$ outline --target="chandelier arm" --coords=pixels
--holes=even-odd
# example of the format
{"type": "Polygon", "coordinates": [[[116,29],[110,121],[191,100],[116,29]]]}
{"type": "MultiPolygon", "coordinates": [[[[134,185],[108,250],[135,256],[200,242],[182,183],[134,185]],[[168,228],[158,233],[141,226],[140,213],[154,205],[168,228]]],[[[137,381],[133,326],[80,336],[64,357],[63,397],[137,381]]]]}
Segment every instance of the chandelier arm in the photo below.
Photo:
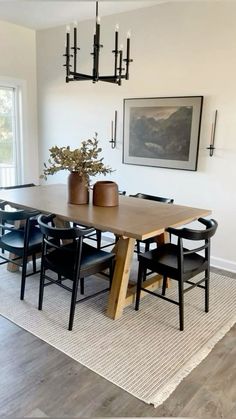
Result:
{"type": "Polygon", "coordinates": [[[93,80],[93,75],[89,75],[81,73],[78,73],[70,72],[70,75],[76,80],[93,80]]]}
{"type": "Polygon", "coordinates": [[[119,80],[117,77],[113,76],[99,76],[99,81],[107,82],[109,83],[118,84],[119,80]]]}

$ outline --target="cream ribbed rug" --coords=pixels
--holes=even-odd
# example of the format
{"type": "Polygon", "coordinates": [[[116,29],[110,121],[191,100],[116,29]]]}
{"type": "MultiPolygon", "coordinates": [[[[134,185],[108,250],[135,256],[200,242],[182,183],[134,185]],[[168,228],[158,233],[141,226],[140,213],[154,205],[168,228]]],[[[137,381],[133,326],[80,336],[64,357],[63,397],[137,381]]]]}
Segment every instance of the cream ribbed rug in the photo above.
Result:
{"type": "MultiPolygon", "coordinates": [[[[27,277],[27,288],[24,302],[19,301],[20,275],[7,272],[5,267],[0,267],[0,313],[15,323],[71,357],[108,380],[140,399],[155,406],[159,405],[170,395],[185,376],[204,359],[213,347],[236,322],[236,280],[212,273],[211,284],[210,313],[205,314],[203,310],[204,306],[204,297],[203,290],[195,289],[186,294],[185,323],[185,332],[178,331],[178,307],[169,303],[148,295],[142,300],[140,311],[136,313],[132,307],[127,307],[122,318],[115,322],[104,315],[107,302],[107,295],[103,294],[77,306],[73,332],[67,331],[70,294],[66,291],[56,286],[50,286],[45,289],[44,307],[42,312],[37,311],[38,285],[38,277],[27,277]]],[[[173,288],[169,293],[176,292],[173,288]]]]}

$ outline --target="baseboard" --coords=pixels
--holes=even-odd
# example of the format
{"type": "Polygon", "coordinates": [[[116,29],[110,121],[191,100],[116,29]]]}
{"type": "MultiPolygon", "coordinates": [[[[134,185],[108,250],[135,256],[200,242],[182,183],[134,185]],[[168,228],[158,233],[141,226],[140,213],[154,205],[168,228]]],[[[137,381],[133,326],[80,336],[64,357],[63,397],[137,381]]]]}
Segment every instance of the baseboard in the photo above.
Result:
{"type": "Polygon", "coordinates": [[[228,260],[220,258],[215,257],[211,257],[211,266],[231,272],[235,272],[236,274],[236,262],[235,262],[228,260]]]}

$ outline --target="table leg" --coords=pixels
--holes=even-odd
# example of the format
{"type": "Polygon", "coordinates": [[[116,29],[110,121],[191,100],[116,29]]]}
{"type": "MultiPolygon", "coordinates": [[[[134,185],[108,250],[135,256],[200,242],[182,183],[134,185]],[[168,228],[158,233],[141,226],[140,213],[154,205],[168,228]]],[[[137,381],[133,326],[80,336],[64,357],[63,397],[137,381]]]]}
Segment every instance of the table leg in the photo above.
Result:
{"type": "MultiPolygon", "coordinates": [[[[7,270],[10,272],[18,272],[19,270],[19,266],[13,263],[9,262],[7,264],[7,270]]],[[[18,256],[15,256],[17,255],[12,254],[10,254],[9,257],[13,259],[18,256]]],[[[22,260],[17,261],[20,263],[21,261],[22,260]]]]}
{"type": "Polygon", "coordinates": [[[116,261],[111,290],[109,296],[107,312],[107,316],[113,319],[119,319],[122,315],[125,304],[130,272],[131,265],[134,251],[135,243],[135,239],[126,237],[120,237],[118,242],[116,244],[116,261]]]}
{"type": "Polygon", "coordinates": [[[167,243],[169,243],[170,239],[169,237],[169,233],[165,231],[163,233],[155,237],[155,241],[160,245],[167,243]]]}

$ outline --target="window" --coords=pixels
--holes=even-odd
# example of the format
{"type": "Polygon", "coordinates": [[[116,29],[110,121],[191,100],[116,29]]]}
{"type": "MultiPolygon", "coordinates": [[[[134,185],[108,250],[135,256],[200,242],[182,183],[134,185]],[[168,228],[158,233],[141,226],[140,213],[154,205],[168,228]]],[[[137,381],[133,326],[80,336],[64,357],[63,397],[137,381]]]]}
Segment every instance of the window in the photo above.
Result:
{"type": "Polygon", "coordinates": [[[14,185],[21,182],[21,134],[20,106],[21,102],[20,97],[20,89],[16,86],[8,86],[0,84],[0,187],[14,185]]]}

